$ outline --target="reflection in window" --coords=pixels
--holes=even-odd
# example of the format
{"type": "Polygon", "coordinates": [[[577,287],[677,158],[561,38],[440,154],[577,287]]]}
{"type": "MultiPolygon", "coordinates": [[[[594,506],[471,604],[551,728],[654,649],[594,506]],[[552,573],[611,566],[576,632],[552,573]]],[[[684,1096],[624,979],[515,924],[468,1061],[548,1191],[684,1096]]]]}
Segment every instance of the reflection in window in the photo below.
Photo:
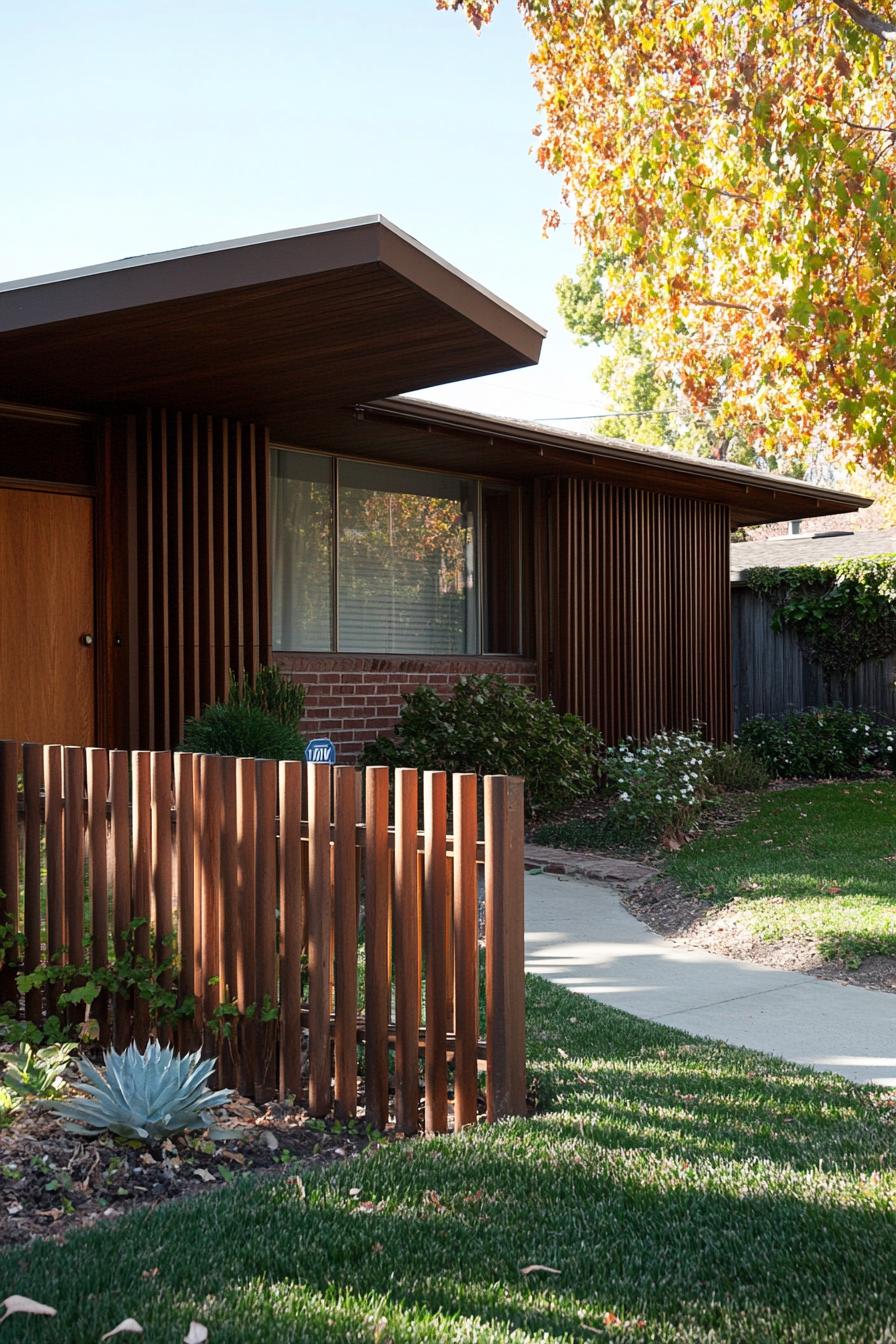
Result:
{"type": "Polygon", "coordinates": [[[274,451],[272,457],[271,502],[272,540],[273,648],[298,651],[329,650],[332,645],[332,462],[326,457],[296,452],[274,451]]]}
{"type": "Polygon", "coordinates": [[[445,654],[477,652],[478,640],[474,561],[475,483],[436,474],[343,461],[339,463],[338,509],[338,649],[350,652],[407,652],[445,654]]]}

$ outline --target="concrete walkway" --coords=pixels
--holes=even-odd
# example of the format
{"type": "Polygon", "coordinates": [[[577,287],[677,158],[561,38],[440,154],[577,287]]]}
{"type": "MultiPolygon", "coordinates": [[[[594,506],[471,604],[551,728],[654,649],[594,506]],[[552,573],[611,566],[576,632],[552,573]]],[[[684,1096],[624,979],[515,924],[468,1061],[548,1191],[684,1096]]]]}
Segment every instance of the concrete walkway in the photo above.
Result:
{"type": "Polygon", "coordinates": [[[526,880],[526,969],[616,1008],[696,1034],[756,1049],[819,1069],[836,1071],[853,1080],[896,1087],[896,995],[819,980],[805,974],[764,967],[671,943],[650,931],[623,908],[616,890],[601,883],[531,873],[526,880]]]}

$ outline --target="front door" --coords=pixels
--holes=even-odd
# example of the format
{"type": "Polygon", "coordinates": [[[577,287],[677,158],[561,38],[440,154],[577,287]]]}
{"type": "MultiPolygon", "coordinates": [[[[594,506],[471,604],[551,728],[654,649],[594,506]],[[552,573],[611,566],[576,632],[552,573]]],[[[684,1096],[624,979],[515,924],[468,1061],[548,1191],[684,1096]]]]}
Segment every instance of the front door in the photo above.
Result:
{"type": "Polygon", "coordinates": [[[87,496],[0,487],[0,739],[86,745],[95,741],[95,669],[93,503],[87,496]]]}

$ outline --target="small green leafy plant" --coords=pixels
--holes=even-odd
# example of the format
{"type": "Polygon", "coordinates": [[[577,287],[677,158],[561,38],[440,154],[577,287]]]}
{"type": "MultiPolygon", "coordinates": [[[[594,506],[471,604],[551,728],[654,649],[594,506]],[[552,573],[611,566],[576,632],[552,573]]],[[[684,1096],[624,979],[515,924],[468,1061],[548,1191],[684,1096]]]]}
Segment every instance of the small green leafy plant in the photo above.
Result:
{"type": "Polygon", "coordinates": [[[8,1058],[2,1080],[3,1087],[22,1098],[52,1099],[60,1093],[64,1086],[64,1074],[77,1048],[75,1043],[62,1043],[36,1048],[27,1044],[8,1058]]]}
{"type": "Polygon", "coordinates": [[[232,706],[241,706],[258,709],[297,732],[304,713],[305,699],[305,687],[282,674],[279,668],[273,665],[259,667],[253,679],[244,671],[238,678],[231,669],[227,705],[232,706]]]}
{"type": "Polygon", "coordinates": [[[286,760],[299,760],[303,758],[306,743],[297,730],[257,705],[242,703],[217,703],[206,707],[200,717],[188,719],[185,724],[181,750],[206,754],[286,760]]]}
{"type": "Polygon", "coordinates": [[[516,775],[525,779],[527,807],[535,815],[560,810],[594,794],[601,742],[599,734],[574,715],[559,713],[550,700],[543,700],[524,687],[514,686],[496,674],[462,677],[446,699],[424,685],[405,696],[394,738],[381,737],[364,747],[361,765],[413,766],[421,769],[516,775]]]}
{"type": "Polygon", "coordinates": [[[614,794],[607,820],[608,830],[619,838],[646,839],[680,836],[694,823],[711,791],[709,771],[715,748],[705,741],[697,726],[690,733],[662,731],[641,746],[630,739],[607,753],[604,762],[605,777],[614,794]]]}
{"type": "Polygon", "coordinates": [[[211,1091],[205,1084],[215,1066],[215,1060],[202,1060],[199,1052],[179,1056],[172,1049],[152,1040],[143,1053],[132,1043],[125,1052],[107,1051],[104,1056],[105,1070],[99,1069],[85,1059],[79,1061],[81,1080],[72,1085],[83,1095],[69,1101],[57,1103],[53,1109],[71,1131],[91,1136],[107,1131],[125,1139],[154,1142],[174,1135],[208,1128],[213,1119],[212,1110],[230,1101],[230,1090],[211,1091]]]}
{"type": "Polygon", "coordinates": [[[80,963],[66,961],[60,948],[33,969],[16,975],[17,989],[22,996],[34,991],[54,993],[55,1011],[48,1013],[41,1026],[19,1020],[12,1004],[0,1011],[0,1037],[14,1043],[23,1042],[33,1046],[72,1040],[87,1041],[96,1039],[98,1023],[92,1014],[94,1005],[103,993],[110,996],[135,997],[146,1004],[151,1030],[156,1031],[193,1015],[195,1002],[192,996],[180,997],[175,989],[177,965],[175,953],[176,936],[170,933],[162,941],[162,955],[146,955],[137,949],[138,933],[148,923],[144,917],[132,920],[125,932],[123,942],[106,965],[93,966],[90,951],[90,939],[85,939],[84,960],[80,963]],[[84,1013],[80,1023],[69,1016],[65,1010],[76,1007],[84,1013]]]}
{"type": "Polygon", "coordinates": [[[759,791],[769,783],[769,772],[760,757],[746,746],[736,743],[728,743],[716,748],[708,762],[707,776],[710,784],[721,792],[759,791]]]}
{"type": "Polygon", "coordinates": [[[837,706],[792,714],[782,719],[774,719],[758,716],[746,722],[738,734],[738,744],[752,753],[773,777],[814,778],[837,778],[868,774],[876,770],[892,770],[896,764],[896,727],[880,723],[865,713],[837,706]]]}

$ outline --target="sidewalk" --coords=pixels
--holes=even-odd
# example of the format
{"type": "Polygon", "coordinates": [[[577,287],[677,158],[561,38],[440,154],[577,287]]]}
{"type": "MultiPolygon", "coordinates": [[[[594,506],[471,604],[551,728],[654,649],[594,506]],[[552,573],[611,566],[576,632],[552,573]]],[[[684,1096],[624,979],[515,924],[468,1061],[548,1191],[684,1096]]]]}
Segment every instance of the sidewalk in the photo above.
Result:
{"type": "Polygon", "coordinates": [[[805,974],[764,967],[671,943],[650,931],[623,908],[615,889],[597,882],[530,873],[526,880],[526,969],[616,1008],[696,1034],[759,1050],[819,1069],[836,1071],[853,1080],[896,1087],[896,995],[819,980],[805,974]]]}

